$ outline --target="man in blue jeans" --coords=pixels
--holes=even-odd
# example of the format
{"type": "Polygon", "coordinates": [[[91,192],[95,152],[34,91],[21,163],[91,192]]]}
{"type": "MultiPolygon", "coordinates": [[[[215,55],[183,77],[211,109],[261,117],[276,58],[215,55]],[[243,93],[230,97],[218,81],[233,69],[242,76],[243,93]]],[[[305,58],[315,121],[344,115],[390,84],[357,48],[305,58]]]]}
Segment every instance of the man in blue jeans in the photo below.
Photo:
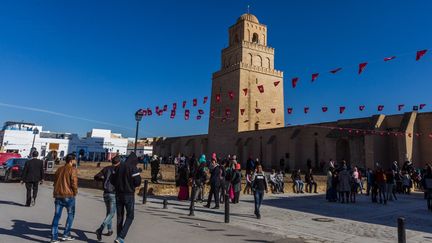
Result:
{"type": "Polygon", "coordinates": [[[137,156],[132,152],[129,156],[125,162],[116,167],[112,176],[112,183],[115,188],[116,198],[117,220],[117,237],[115,241],[117,243],[123,243],[134,218],[134,204],[135,188],[141,184],[141,178],[140,173],[141,171],[137,168],[138,160],[137,156]],[[124,219],[125,212],[126,210],[126,219],[124,219]]]}
{"type": "Polygon", "coordinates": [[[62,241],[70,241],[75,239],[70,235],[75,213],[75,198],[78,192],[78,185],[77,170],[74,166],[76,162],[74,154],[70,154],[66,156],[66,164],[63,166],[57,169],[54,179],[54,188],[53,195],[55,199],[55,214],[52,223],[52,236],[51,243],[56,243],[60,242],[58,235],[58,225],[62,214],[63,208],[66,208],[68,216],[66,222],[65,229],[63,235],[61,238],[62,241]]]}
{"type": "Polygon", "coordinates": [[[112,165],[108,166],[104,168],[97,174],[94,177],[95,180],[103,182],[103,186],[104,192],[103,196],[106,208],[106,216],[102,224],[96,231],[97,238],[99,241],[102,240],[102,234],[105,227],[108,231],[107,236],[111,236],[113,234],[112,225],[112,218],[115,216],[116,209],[115,187],[111,182],[111,178],[114,173],[115,168],[120,164],[120,156],[115,156],[112,160],[112,165]]]}
{"type": "Polygon", "coordinates": [[[256,171],[253,175],[252,180],[252,191],[254,192],[255,212],[257,219],[261,219],[260,209],[264,195],[264,190],[266,193],[268,192],[267,179],[263,171],[262,172],[262,167],[263,166],[259,165],[256,167],[256,171]]]}

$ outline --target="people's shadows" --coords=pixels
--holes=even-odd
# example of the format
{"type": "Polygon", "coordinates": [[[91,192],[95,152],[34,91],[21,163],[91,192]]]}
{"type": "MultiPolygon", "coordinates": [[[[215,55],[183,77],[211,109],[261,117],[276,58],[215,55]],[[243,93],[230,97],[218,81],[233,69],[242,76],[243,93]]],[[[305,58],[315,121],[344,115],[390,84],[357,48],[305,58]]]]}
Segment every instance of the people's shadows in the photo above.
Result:
{"type": "MultiPolygon", "coordinates": [[[[46,238],[47,239],[51,239],[51,225],[44,224],[40,223],[29,222],[22,220],[12,220],[13,224],[11,229],[0,228],[0,235],[7,235],[12,236],[26,240],[34,242],[47,242],[46,238]]],[[[77,229],[72,229],[72,236],[74,236],[73,232],[77,235],[76,240],[93,243],[99,242],[98,241],[91,239],[87,237],[86,233],[94,234],[94,232],[85,231],[77,229]]],[[[64,229],[63,227],[59,227],[59,231],[63,231],[64,229]]]]}
{"type": "Polygon", "coordinates": [[[22,204],[10,201],[6,201],[0,200],[0,205],[4,204],[5,205],[19,206],[23,207],[25,205],[23,204],[22,204]]]}

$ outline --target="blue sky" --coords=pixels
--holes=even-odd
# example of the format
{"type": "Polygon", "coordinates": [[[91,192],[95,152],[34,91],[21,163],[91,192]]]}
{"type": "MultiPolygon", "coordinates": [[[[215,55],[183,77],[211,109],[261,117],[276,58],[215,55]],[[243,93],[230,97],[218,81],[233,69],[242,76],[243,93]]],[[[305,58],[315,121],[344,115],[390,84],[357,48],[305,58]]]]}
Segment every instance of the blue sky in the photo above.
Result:
{"type": "MultiPolygon", "coordinates": [[[[79,0],[73,1],[43,0],[21,1],[0,1],[0,123],[9,120],[28,121],[43,125],[46,130],[84,133],[92,128],[107,128],[128,136],[134,136],[134,113],[138,108],[169,104],[210,94],[211,74],[220,68],[220,50],[227,46],[227,30],[246,9],[247,4],[260,21],[268,26],[268,44],[276,49],[275,66],[285,74],[285,107],[295,107],[294,115],[286,115],[286,123],[302,124],[373,115],[378,104],[385,104],[384,114],[397,113],[396,106],[401,102],[408,106],[429,102],[432,88],[432,53],[428,53],[420,62],[415,62],[415,51],[432,47],[432,20],[430,16],[432,1],[425,0],[407,1],[398,0],[330,1],[315,0],[281,1],[258,0],[170,1],[97,1],[79,0]],[[357,75],[357,64],[366,61],[371,61],[362,75],[357,75]],[[301,79],[295,91],[290,86],[291,78],[297,76],[301,79]],[[335,75],[323,74],[338,66],[344,67],[343,71],[335,75]],[[314,84],[309,83],[310,75],[315,72],[323,73],[314,84]],[[401,54],[397,59],[386,63],[381,61],[383,57],[401,54]],[[337,107],[343,105],[348,108],[343,115],[339,115],[337,107]],[[300,112],[304,106],[312,107],[309,115],[300,112]],[[319,110],[324,104],[331,109],[324,114],[319,110]],[[357,107],[362,104],[368,106],[364,112],[359,112],[357,107]]],[[[140,129],[141,136],[172,136],[207,133],[208,119],[184,121],[180,116],[173,121],[167,116],[145,118],[140,129]]],[[[431,111],[431,102],[424,111],[431,111]]]]}

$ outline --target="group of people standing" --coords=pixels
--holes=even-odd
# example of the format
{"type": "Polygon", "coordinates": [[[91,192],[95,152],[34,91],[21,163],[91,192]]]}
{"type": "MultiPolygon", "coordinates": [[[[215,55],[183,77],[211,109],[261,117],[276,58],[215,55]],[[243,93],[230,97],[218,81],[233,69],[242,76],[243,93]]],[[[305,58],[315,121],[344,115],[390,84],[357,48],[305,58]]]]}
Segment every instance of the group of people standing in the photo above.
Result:
{"type": "MultiPolygon", "coordinates": [[[[222,158],[218,158],[214,152],[208,161],[205,155],[201,155],[197,160],[194,155],[190,158],[181,154],[174,159],[174,163],[176,167],[176,185],[179,187],[178,200],[191,200],[203,202],[204,197],[204,188],[208,183],[209,187],[208,197],[204,207],[210,208],[213,201],[215,203],[213,209],[220,209],[220,204],[228,200],[234,204],[239,203],[240,195],[242,188],[242,179],[241,166],[235,155],[222,158]]],[[[261,165],[253,163],[254,164],[247,163],[246,179],[248,182],[244,191],[245,192],[251,189],[254,193],[255,197],[255,215],[260,219],[259,209],[263,199],[264,191],[267,191],[267,180],[262,169],[261,165]]]]}

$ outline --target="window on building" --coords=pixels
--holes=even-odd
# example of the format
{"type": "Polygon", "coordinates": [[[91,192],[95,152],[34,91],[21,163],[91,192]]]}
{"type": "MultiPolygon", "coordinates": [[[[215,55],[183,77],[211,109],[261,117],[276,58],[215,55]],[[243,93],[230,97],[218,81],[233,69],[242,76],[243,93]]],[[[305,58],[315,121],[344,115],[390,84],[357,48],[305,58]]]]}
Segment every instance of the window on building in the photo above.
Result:
{"type": "Polygon", "coordinates": [[[259,43],[259,37],[257,33],[254,33],[252,38],[252,42],[255,43],[259,43]]]}

